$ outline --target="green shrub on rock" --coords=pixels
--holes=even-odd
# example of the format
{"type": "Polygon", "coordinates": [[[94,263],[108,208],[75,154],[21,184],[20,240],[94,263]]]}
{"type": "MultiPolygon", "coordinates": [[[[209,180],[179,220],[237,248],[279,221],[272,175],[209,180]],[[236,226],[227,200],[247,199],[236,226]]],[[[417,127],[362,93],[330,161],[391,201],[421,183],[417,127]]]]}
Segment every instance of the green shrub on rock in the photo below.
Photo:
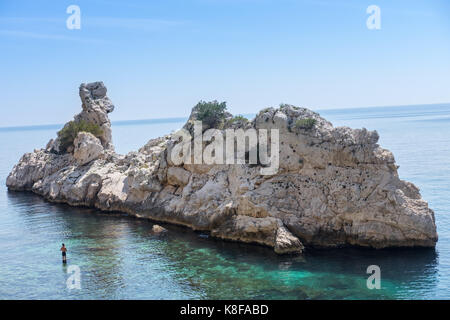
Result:
{"type": "Polygon", "coordinates": [[[201,121],[205,124],[211,127],[215,127],[221,123],[222,123],[225,118],[226,114],[225,115],[226,107],[226,102],[219,102],[215,100],[210,102],[201,101],[194,107],[197,113],[196,118],[201,121]]]}
{"type": "Polygon", "coordinates": [[[247,123],[249,120],[243,116],[241,115],[237,115],[235,116],[229,120],[231,123],[240,122],[247,123]]]}
{"type": "Polygon", "coordinates": [[[82,120],[78,122],[72,121],[68,122],[57,134],[60,142],[60,150],[64,152],[72,145],[79,132],[87,132],[92,134],[98,138],[103,134],[103,132],[99,125],[82,120]]]}
{"type": "Polygon", "coordinates": [[[317,122],[317,120],[312,118],[306,118],[304,119],[300,119],[295,122],[295,128],[300,129],[305,129],[307,130],[312,129],[317,122]]]}

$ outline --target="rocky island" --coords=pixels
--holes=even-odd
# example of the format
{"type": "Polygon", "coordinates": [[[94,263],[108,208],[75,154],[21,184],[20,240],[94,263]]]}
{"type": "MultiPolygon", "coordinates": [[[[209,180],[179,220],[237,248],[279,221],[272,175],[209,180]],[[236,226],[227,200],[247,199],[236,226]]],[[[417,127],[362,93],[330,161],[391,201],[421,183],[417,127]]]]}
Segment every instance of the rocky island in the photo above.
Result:
{"type": "MultiPolygon", "coordinates": [[[[181,141],[173,134],[151,140],[138,151],[122,155],[115,153],[111,135],[111,125],[107,114],[115,109],[102,82],[80,85],[82,111],[71,120],[46,147],[24,155],[11,171],[6,183],[9,190],[34,192],[53,202],[65,203],[74,206],[88,206],[104,211],[119,211],[141,218],[187,226],[194,230],[208,231],[213,237],[242,242],[262,244],[273,248],[276,253],[300,253],[307,247],[327,247],[360,246],[377,248],[396,247],[434,247],[438,239],[433,211],[422,198],[417,187],[399,178],[393,154],[377,144],[379,136],[376,131],[337,127],[310,110],[287,105],[261,110],[251,122],[226,113],[216,129],[223,131],[230,129],[279,129],[279,168],[274,174],[261,175],[262,164],[208,164],[174,163],[168,155],[181,141]]],[[[192,133],[192,125],[198,117],[198,108],[194,108],[184,130],[192,133]]]]}

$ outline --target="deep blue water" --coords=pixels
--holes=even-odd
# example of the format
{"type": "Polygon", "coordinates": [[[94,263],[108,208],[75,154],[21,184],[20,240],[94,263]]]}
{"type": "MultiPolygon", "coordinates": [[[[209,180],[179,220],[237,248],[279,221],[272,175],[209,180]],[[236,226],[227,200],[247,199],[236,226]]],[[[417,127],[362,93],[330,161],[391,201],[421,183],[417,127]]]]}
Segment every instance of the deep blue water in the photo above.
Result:
{"type": "MultiPolygon", "coordinates": [[[[93,210],[49,203],[30,193],[8,192],[5,186],[6,176],[22,154],[44,146],[61,126],[55,125],[34,127],[0,128],[2,147],[0,151],[0,299],[175,299],[179,298],[260,299],[410,299],[450,298],[450,128],[450,105],[435,105],[326,110],[318,111],[336,126],[363,127],[380,132],[380,145],[394,152],[401,178],[415,183],[436,214],[439,238],[436,249],[365,250],[361,249],[309,250],[303,257],[276,256],[270,249],[209,239],[202,235],[180,227],[166,226],[170,231],[164,236],[151,235],[152,223],[118,214],[106,214],[93,210]],[[81,290],[66,288],[67,266],[61,265],[59,248],[62,241],[68,246],[68,265],[78,265],[81,271],[81,290]],[[381,290],[369,290],[366,285],[366,267],[374,264],[381,267],[381,290]]],[[[123,153],[137,149],[151,138],[165,134],[182,126],[184,118],[113,122],[113,136],[117,151],[123,153]]]]}

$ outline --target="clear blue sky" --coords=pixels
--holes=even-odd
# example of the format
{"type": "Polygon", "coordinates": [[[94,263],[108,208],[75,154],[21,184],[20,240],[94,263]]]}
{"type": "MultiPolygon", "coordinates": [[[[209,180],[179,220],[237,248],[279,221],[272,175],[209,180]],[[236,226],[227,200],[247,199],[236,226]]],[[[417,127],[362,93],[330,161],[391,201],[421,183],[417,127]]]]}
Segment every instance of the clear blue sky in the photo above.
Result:
{"type": "Polygon", "coordinates": [[[118,120],[188,116],[191,106],[200,100],[225,100],[233,113],[247,114],[283,102],[315,109],[450,102],[450,0],[411,1],[399,0],[162,0],[155,1],[71,0],[39,1],[1,0],[0,5],[0,105],[1,109],[0,126],[66,123],[80,108],[78,89],[80,82],[104,81],[109,90],[109,95],[117,107],[111,118],[118,120]],[[81,30],[66,29],[67,8],[72,3],[81,8],[81,30]],[[373,3],[381,8],[381,30],[368,30],[366,8],[373,3]]]}

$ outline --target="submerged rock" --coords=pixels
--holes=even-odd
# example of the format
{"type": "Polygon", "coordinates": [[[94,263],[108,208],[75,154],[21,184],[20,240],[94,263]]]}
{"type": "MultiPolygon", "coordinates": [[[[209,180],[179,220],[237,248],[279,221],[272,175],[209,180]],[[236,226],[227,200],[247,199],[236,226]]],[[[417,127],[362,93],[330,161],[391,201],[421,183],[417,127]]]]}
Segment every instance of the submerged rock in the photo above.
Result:
{"type": "Polygon", "coordinates": [[[152,232],[155,234],[160,234],[168,231],[164,228],[160,226],[155,224],[155,225],[152,226],[152,232]]]}
{"type": "MultiPolygon", "coordinates": [[[[83,111],[74,118],[101,125],[104,134],[98,139],[91,134],[79,133],[71,151],[56,154],[57,138],[42,149],[25,154],[9,175],[6,184],[10,190],[30,190],[52,201],[89,206],[106,211],[120,211],[158,221],[184,225],[196,230],[210,232],[211,236],[224,239],[270,246],[278,253],[299,253],[309,246],[323,247],[362,246],[378,248],[419,246],[432,248],[438,239],[433,212],[421,197],[417,186],[399,179],[393,154],[379,146],[377,132],[364,129],[337,128],[313,111],[288,105],[263,110],[250,122],[236,122],[222,128],[222,132],[228,128],[279,129],[279,170],[271,175],[261,175],[262,164],[192,164],[184,162],[175,164],[170,157],[170,151],[180,142],[173,134],[151,140],[137,152],[121,155],[114,153],[111,138],[110,122],[107,115],[114,107],[106,95],[106,89],[101,81],[81,86],[80,91],[83,111]]],[[[194,111],[185,127],[192,133],[195,116],[194,111]]]]}

